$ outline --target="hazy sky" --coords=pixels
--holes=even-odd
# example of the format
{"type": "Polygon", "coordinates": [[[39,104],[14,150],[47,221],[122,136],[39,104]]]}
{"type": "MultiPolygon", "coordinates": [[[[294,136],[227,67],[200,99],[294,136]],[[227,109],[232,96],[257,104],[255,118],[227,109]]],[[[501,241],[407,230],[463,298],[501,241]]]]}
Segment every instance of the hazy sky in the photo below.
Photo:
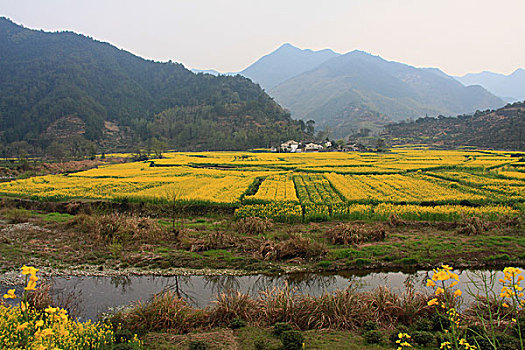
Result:
{"type": "Polygon", "coordinates": [[[73,30],[107,42],[146,58],[165,61],[171,59],[192,68],[214,68],[223,72],[241,70],[287,41],[301,48],[321,49],[328,48],[343,53],[357,48],[383,57],[417,66],[439,67],[449,74],[459,75],[486,70],[508,74],[520,67],[525,67],[525,22],[522,17],[525,12],[525,0],[274,0],[148,0],[0,0],[0,14],[27,27],[48,30],[73,30]]]}

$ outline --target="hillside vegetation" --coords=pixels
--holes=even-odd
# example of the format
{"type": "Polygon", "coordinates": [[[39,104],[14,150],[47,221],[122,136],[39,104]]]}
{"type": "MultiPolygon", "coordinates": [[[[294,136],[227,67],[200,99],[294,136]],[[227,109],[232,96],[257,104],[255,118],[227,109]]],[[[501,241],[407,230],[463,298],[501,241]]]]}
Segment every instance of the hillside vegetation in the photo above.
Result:
{"type": "Polygon", "coordinates": [[[450,148],[462,146],[474,146],[480,148],[518,150],[525,150],[525,102],[511,104],[495,111],[477,112],[473,115],[463,115],[456,117],[420,118],[411,122],[404,122],[388,125],[385,129],[386,135],[393,144],[402,144],[406,143],[425,144],[450,148]]]}
{"type": "Polygon", "coordinates": [[[110,150],[133,150],[140,146],[149,147],[153,145],[181,149],[244,149],[263,146],[288,138],[300,138],[305,124],[295,121],[258,86],[242,76],[214,76],[207,74],[194,74],[178,63],[148,61],[108,44],[96,41],[88,37],[70,32],[51,33],[27,29],[4,18],[0,18],[0,135],[4,155],[70,153],[75,157],[110,150]]]}

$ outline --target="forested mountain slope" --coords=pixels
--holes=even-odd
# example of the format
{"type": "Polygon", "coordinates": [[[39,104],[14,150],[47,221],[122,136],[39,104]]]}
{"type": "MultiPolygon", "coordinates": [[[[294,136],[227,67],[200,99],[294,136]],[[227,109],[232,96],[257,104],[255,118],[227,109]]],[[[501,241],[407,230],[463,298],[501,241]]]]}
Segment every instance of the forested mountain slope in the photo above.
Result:
{"type": "Polygon", "coordinates": [[[139,146],[162,143],[171,148],[188,150],[213,149],[244,149],[263,146],[288,138],[301,138],[305,124],[294,120],[258,86],[240,75],[234,77],[192,73],[179,63],[163,63],[146,60],[108,44],[70,32],[52,33],[27,29],[4,18],[0,18],[0,137],[4,154],[12,155],[16,153],[43,154],[58,150],[64,145],[80,155],[91,152],[97,145],[98,151],[133,150],[139,146]]]}
{"type": "Polygon", "coordinates": [[[519,102],[494,111],[477,112],[473,115],[463,115],[456,117],[421,118],[411,122],[404,122],[388,125],[385,130],[385,135],[392,144],[425,144],[450,148],[461,146],[474,146],[479,148],[517,150],[525,150],[525,102],[519,102]]]}

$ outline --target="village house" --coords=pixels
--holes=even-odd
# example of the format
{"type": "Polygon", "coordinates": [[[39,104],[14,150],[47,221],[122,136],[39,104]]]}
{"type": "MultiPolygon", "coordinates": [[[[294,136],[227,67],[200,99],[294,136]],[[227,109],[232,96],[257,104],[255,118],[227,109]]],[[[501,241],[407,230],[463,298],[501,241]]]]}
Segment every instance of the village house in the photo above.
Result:
{"type": "Polygon", "coordinates": [[[289,140],[289,141],[282,143],[280,147],[281,148],[281,152],[288,152],[293,153],[297,152],[297,151],[299,147],[299,143],[293,140],[289,140]]]}
{"type": "Polygon", "coordinates": [[[322,150],[323,148],[323,146],[315,143],[309,143],[305,145],[304,150],[306,152],[318,152],[322,150]]]}

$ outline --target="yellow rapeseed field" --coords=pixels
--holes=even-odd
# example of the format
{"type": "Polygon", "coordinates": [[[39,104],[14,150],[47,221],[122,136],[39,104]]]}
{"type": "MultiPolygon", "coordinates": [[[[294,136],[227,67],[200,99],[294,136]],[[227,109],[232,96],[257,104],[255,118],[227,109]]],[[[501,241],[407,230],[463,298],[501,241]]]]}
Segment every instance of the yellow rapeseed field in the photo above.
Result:
{"type": "Polygon", "coordinates": [[[519,209],[525,207],[525,172],[519,157],[512,157],[510,152],[475,150],[434,150],[418,148],[394,148],[391,152],[381,153],[362,152],[282,153],[234,152],[167,152],[162,159],[109,165],[68,175],[50,175],[18,180],[0,184],[0,194],[44,200],[63,200],[83,198],[117,201],[160,202],[172,201],[213,205],[228,205],[247,208],[238,211],[240,216],[252,215],[282,217],[301,217],[305,220],[318,220],[330,218],[345,218],[382,217],[388,213],[414,218],[454,218],[461,215],[508,216],[520,215],[519,209]],[[387,210],[379,204],[396,205],[387,210]]]}

